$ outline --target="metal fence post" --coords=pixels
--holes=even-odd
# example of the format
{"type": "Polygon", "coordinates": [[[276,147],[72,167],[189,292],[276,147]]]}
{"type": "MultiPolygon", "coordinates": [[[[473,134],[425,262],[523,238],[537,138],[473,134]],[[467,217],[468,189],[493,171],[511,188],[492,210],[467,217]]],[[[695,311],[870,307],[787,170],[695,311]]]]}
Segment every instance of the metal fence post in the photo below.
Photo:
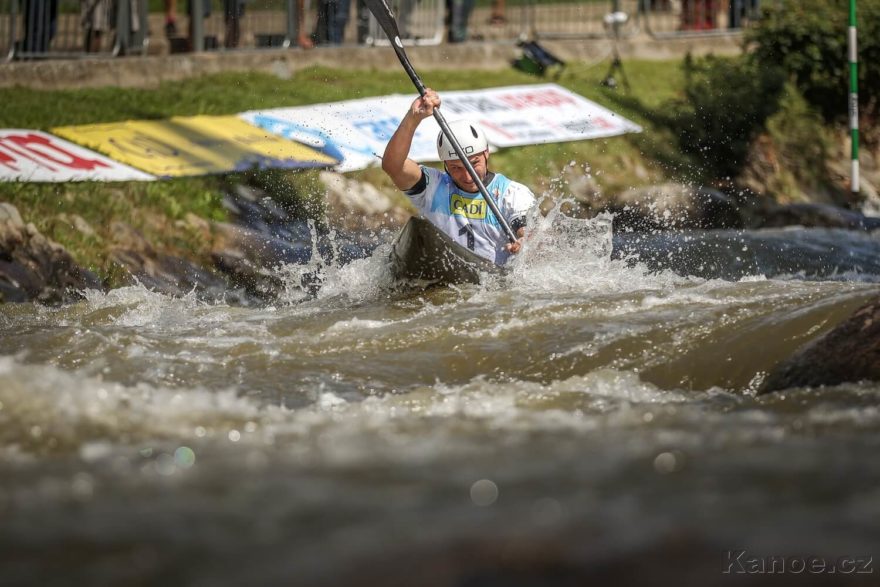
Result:
{"type": "Polygon", "coordinates": [[[300,16],[297,12],[296,7],[296,0],[287,0],[286,3],[287,16],[286,14],[287,26],[287,34],[284,43],[284,48],[289,48],[289,47],[297,44],[298,40],[299,20],[300,16]]]}
{"type": "Polygon", "coordinates": [[[148,0],[116,0],[115,42],[111,53],[114,57],[121,55],[130,55],[134,53],[146,54],[146,50],[149,43],[149,37],[147,32],[149,13],[148,0]]]}
{"type": "Polygon", "coordinates": [[[136,42],[142,55],[146,55],[150,42],[149,21],[149,11],[148,0],[137,0],[137,4],[139,19],[139,26],[138,33],[134,37],[132,47],[136,42]]]}
{"type": "Polygon", "coordinates": [[[16,37],[17,29],[16,31],[17,19],[17,7],[18,3],[17,0],[10,3],[9,47],[6,60],[10,61],[14,59],[16,51],[16,37]]]}
{"type": "Polygon", "coordinates": [[[115,15],[116,13],[115,34],[115,41],[111,53],[114,57],[121,54],[123,55],[127,53],[127,49],[130,44],[130,24],[131,20],[130,7],[130,0],[116,0],[115,15]]]}
{"type": "Polygon", "coordinates": [[[204,15],[203,2],[208,0],[190,0],[190,4],[192,12],[190,16],[192,24],[192,52],[203,52],[205,47],[204,30],[204,15]]]}
{"type": "Polygon", "coordinates": [[[535,0],[527,0],[522,3],[520,7],[521,20],[520,41],[532,40],[536,38],[535,13],[535,0]]]}

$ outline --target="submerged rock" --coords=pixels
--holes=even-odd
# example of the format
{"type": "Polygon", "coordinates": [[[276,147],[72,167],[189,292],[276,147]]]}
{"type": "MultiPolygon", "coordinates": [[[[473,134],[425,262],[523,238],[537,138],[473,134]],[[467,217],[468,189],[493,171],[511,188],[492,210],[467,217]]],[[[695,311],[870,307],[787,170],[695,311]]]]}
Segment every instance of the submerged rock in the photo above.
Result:
{"type": "Polygon", "coordinates": [[[762,384],[758,393],[762,394],[794,387],[812,387],[867,380],[880,382],[880,296],[860,308],[851,316],[826,334],[812,342],[776,367],[762,384]]]}
{"type": "Polygon", "coordinates": [[[0,202],[0,302],[24,302],[34,300],[46,303],[62,303],[80,299],[80,292],[87,289],[101,289],[101,280],[93,273],[79,266],[64,247],[41,234],[32,223],[24,223],[17,209],[12,204],[0,202]]]}
{"type": "Polygon", "coordinates": [[[123,269],[133,278],[149,289],[171,295],[180,296],[194,290],[206,297],[221,297],[228,288],[228,283],[221,277],[187,259],[160,252],[139,232],[125,222],[112,222],[110,227],[113,243],[110,253],[110,259],[123,269]]]}

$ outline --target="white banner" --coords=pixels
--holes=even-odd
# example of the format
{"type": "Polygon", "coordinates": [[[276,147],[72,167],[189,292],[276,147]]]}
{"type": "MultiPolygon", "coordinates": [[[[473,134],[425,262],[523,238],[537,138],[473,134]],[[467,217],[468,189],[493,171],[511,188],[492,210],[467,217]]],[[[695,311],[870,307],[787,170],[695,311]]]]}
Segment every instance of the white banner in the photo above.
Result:
{"type": "MultiPolygon", "coordinates": [[[[591,139],[642,131],[641,127],[605,108],[556,84],[540,84],[471,91],[442,92],[442,111],[447,121],[467,119],[477,122],[484,128],[491,148],[591,139]]],[[[413,101],[415,96],[392,95],[318,105],[245,112],[239,116],[266,130],[306,144],[343,160],[335,169],[345,172],[379,164],[385,146],[413,101]]],[[[420,162],[437,161],[436,138],[441,129],[432,117],[419,125],[409,157],[420,162]]]]}
{"type": "Polygon", "coordinates": [[[547,143],[585,140],[642,131],[640,126],[591,101],[556,84],[517,86],[462,92],[448,92],[440,95],[443,101],[442,109],[447,120],[468,119],[477,122],[483,127],[491,144],[497,147],[507,147],[547,143]]]}
{"type": "MultiPolygon", "coordinates": [[[[381,156],[388,141],[408,109],[413,99],[405,96],[394,95],[388,96],[298,107],[246,112],[239,116],[257,126],[286,138],[298,141],[343,161],[334,169],[342,172],[360,169],[381,163],[381,156]]],[[[417,161],[437,160],[435,142],[437,131],[433,131],[425,124],[416,132],[410,156],[417,161]]]]}
{"type": "Polygon", "coordinates": [[[49,134],[38,131],[18,129],[0,129],[0,181],[51,182],[87,181],[95,180],[104,181],[152,181],[156,177],[115,161],[95,152],[49,134]]]}

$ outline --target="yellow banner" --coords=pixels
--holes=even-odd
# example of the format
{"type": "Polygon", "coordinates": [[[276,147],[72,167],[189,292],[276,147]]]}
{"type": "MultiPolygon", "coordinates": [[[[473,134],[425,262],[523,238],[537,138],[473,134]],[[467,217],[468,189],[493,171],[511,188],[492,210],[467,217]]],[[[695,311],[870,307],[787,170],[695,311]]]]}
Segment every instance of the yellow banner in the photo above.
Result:
{"type": "Polygon", "coordinates": [[[174,177],[243,171],[255,168],[285,168],[328,167],[336,164],[338,160],[304,145],[275,135],[248,123],[235,116],[193,116],[151,121],[133,121],[60,127],[53,128],[52,132],[78,144],[92,148],[118,161],[160,177],[174,177]]]}

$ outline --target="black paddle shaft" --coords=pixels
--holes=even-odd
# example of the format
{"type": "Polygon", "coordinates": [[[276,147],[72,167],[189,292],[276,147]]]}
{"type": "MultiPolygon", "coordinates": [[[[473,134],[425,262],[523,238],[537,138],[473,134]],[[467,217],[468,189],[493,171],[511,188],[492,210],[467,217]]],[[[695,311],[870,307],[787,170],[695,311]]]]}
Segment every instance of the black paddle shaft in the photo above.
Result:
{"type": "MultiPolygon", "coordinates": [[[[399,36],[399,31],[394,17],[385,0],[364,0],[366,5],[372,13],[387,36],[400,62],[421,96],[425,95],[426,87],[408,59],[399,36]]],[[[461,161],[499,222],[511,243],[516,242],[517,238],[506,220],[502,215],[495,202],[482,182],[451,130],[439,109],[434,109],[433,114],[444,135],[449,141],[455,152],[461,161]]]]}

